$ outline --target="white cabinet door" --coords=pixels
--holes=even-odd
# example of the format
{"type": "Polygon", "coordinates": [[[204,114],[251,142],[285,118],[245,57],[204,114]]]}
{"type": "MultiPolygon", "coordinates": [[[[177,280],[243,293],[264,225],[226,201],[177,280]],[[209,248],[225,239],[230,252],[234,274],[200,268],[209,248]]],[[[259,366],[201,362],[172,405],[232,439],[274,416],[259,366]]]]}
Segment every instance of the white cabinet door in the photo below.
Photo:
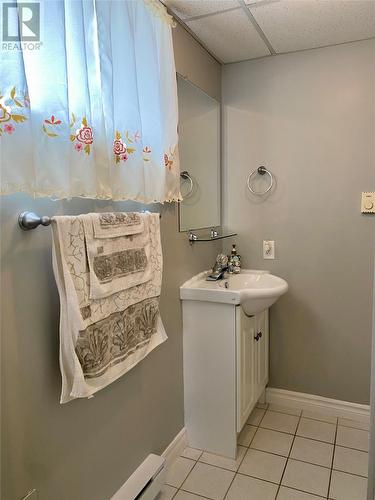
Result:
{"type": "Polygon", "coordinates": [[[256,387],[255,392],[257,400],[264,390],[268,382],[269,374],[269,331],[268,310],[266,310],[256,315],[255,351],[256,381],[255,383],[256,387]]]}
{"type": "Polygon", "coordinates": [[[255,382],[256,374],[254,361],[256,356],[255,349],[256,321],[256,317],[247,317],[240,306],[236,306],[236,335],[237,367],[237,431],[239,432],[247,420],[257,400],[255,391],[256,389],[256,384],[255,382]]]}

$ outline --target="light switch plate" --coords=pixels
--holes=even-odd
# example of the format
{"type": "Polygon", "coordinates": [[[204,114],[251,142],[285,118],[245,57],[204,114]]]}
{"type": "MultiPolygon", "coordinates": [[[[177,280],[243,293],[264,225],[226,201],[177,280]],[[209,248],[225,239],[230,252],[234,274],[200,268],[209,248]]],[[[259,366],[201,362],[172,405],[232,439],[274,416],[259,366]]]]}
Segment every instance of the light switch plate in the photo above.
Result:
{"type": "Polygon", "coordinates": [[[375,214],[375,192],[363,192],[362,195],[361,211],[362,213],[375,214]]]}

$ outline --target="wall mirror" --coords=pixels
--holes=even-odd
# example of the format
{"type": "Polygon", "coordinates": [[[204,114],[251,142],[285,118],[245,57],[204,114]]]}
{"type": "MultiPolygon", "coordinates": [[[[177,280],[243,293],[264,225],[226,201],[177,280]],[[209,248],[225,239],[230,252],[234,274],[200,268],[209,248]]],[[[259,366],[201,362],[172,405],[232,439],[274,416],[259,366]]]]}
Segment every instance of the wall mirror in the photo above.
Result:
{"type": "Polygon", "coordinates": [[[220,214],[221,195],[220,156],[220,103],[187,80],[178,75],[179,128],[179,146],[181,177],[181,191],[184,198],[179,207],[179,225],[180,231],[187,231],[191,229],[209,228],[221,225],[220,214]]]}

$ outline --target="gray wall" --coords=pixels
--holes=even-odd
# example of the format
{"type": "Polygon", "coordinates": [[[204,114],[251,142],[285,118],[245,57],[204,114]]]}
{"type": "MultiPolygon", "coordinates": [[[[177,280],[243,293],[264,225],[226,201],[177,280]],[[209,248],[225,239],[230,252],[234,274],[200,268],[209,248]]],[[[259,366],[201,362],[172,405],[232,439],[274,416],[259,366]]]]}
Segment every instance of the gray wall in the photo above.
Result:
{"type": "MultiPolygon", "coordinates": [[[[372,340],[372,356],[371,379],[371,409],[370,432],[369,466],[368,469],[368,500],[375,500],[375,265],[374,267],[374,276],[373,299],[372,340]]],[[[375,264],[375,258],[373,263],[375,264]]]]}
{"type": "Polygon", "coordinates": [[[219,101],[221,97],[221,65],[213,58],[206,51],[185,29],[182,25],[178,24],[173,31],[174,52],[177,72],[186,79],[191,81],[203,90],[209,95],[219,101]]]}
{"type": "MultiPolygon", "coordinates": [[[[188,245],[187,235],[178,233],[177,209],[175,205],[154,206],[162,212],[161,230],[164,260],[161,312],[169,339],[126,375],[97,394],[91,400],[77,400],[62,406],[59,404],[60,380],[58,361],[58,329],[59,303],[51,266],[51,233],[49,228],[40,228],[29,233],[21,232],[16,225],[17,214],[23,210],[33,210],[41,214],[73,214],[92,211],[137,209],[142,207],[128,203],[110,203],[81,200],[58,202],[47,200],[34,200],[24,194],[1,197],[1,325],[2,465],[2,500],[17,500],[33,487],[38,489],[36,500],[105,500],[111,496],[150,452],[161,453],[183,427],[182,341],[182,323],[178,287],[187,279],[211,265],[219,249],[218,242],[193,246],[188,245]]],[[[179,30],[173,34],[180,45],[175,65],[190,68],[192,81],[202,71],[202,66],[195,68],[191,53],[199,52],[200,61],[204,60],[202,48],[183,31],[179,30]],[[184,35],[181,41],[179,33],[184,35]]],[[[217,97],[220,90],[220,68],[207,53],[205,74],[206,90],[217,97]]]]}
{"type": "Polygon", "coordinates": [[[239,250],[247,267],[269,269],[289,282],[290,290],[271,310],[271,329],[270,386],[361,403],[369,403],[371,336],[371,306],[372,272],[375,237],[375,217],[360,215],[360,191],[375,191],[375,40],[228,65],[223,68],[222,101],[224,105],[225,151],[225,193],[226,225],[239,233],[239,250]],[[248,172],[260,165],[267,165],[277,177],[277,187],[270,197],[259,199],[248,194],[244,185],[248,172]],[[262,260],[262,239],[276,239],[276,261],[262,260]]]}

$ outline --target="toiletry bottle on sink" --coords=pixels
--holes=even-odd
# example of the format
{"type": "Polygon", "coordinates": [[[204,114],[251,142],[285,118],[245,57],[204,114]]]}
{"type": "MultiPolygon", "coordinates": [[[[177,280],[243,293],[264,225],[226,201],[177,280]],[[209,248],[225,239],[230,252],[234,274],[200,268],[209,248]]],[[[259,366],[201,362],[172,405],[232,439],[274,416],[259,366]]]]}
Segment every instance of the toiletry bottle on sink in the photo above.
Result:
{"type": "Polygon", "coordinates": [[[233,244],[231,253],[229,257],[228,266],[228,272],[232,274],[239,274],[241,271],[241,256],[237,253],[236,246],[237,245],[233,244]]]}

